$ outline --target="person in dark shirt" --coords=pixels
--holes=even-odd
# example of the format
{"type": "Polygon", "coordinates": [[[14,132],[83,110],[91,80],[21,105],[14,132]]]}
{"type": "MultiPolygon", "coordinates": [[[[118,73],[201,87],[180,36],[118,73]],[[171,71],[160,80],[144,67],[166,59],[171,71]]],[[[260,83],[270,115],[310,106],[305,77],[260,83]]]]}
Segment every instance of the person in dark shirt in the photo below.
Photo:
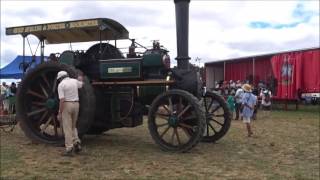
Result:
{"type": "Polygon", "coordinates": [[[10,88],[11,96],[15,96],[17,91],[17,87],[15,83],[13,82],[12,81],[10,88]]]}
{"type": "MultiPolygon", "coordinates": [[[[257,103],[255,107],[254,106],[254,110],[252,118],[254,120],[258,119],[257,118],[257,113],[259,106],[259,102],[257,98],[257,103]]],[[[252,94],[256,96],[258,98],[260,94],[259,93],[259,89],[256,87],[251,86],[253,87],[252,92],[252,94]]]]}

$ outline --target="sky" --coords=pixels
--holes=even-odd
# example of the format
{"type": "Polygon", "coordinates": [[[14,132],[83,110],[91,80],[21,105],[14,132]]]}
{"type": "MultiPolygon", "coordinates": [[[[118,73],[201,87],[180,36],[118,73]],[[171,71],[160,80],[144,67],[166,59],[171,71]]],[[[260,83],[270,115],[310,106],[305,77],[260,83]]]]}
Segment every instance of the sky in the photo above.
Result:
{"type": "MultiPolygon", "coordinates": [[[[301,0],[295,1],[291,0],[267,1],[260,0],[240,1],[202,1],[194,0],[190,2],[189,29],[189,54],[192,63],[199,64],[212,61],[291,50],[319,47],[319,1],[301,0]],[[196,58],[200,59],[200,63],[195,61],[196,58]]],[[[152,46],[152,40],[157,40],[170,51],[171,62],[175,65],[176,48],[175,13],[173,1],[57,1],[1,1],[1,67],[7,65],[18,55],[22,55],[22,37],[18,35],[10,36],[5,36],[5,28],[15,26],[83,19],[94,18],[111,18],[122,24],[129,32],[129,37],[146,46],[152,46]]],[[[57,45],[45,45],[45,55],[52,53],[62,52],[70,49],[70,44],[61,44],[57,45]]],[[[26,45],[26,54],[31,55],[36,49],[38,41],[34,36],[29,36],[32,52],[26,45]]],[[[72,43],[72,49],[87,50],[94,42],[88,43],[72,43]]],[[[126,47],[130,46],[130,41],[119,41],[118,47],[126,47]]],[[[120,49],[125,53],[128,49],[120,49]]],[[[40,49],[36,52],[39,56],[40,49]]]]}

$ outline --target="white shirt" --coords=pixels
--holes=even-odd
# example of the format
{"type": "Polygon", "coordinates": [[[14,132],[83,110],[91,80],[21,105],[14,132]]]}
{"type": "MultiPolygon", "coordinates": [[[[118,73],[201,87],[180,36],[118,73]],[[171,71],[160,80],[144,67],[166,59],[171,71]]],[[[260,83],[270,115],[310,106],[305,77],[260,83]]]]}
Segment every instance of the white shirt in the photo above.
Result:
{"type": "Polygon", "coordinates": [[[237,89],[235,96],[236,103],[242,103],[242,97],[244,92],[242,88],[238,88],[240,89],[237,89]]]}
{"type": "Polygon", "coordinates": [[[66,102],[67,101],[79,101],[78,90],[78,89],[82,87],[83,83],[84,82],[79,81],[79,80],[67,77],[60,82],[58,86],[58,91],[59,99],[60,99],[64,98],[66,102]]]}

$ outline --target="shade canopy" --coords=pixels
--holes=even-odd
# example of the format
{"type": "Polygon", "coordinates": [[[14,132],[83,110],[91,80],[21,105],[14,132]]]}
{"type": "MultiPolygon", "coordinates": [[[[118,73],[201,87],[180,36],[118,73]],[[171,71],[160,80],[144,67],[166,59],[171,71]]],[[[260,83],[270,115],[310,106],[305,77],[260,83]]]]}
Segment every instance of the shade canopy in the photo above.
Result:
{"type": "Polygon", "coordinates": [[[31,34],[37,37],[41,40],[45,40],[47,44],[54,44],[76,42],[83,42],[104,40],[129,39],[129,33],[126,28],[116,21],[106,18],[97,18],[95,19],[89,19],[70,21],[60,22],[41,24],[29,25],[25,26],[11,27],[6,28],[6,35],[19,35],[26,36],[31,34]]]}
{"type": "MultiPolygon", "coordinates": [[[[25,59],[22,58],[24,57],[19,55],[10,63],[6,66],[1,69],[0,70],[0,79],[21,79],[23,76],[23,62],[25,62],[25,64],[29,66],[28,70],[29,70],[35,67],[36,65],[41,63],[41,57],[39,56],[25,56],[25,59]]],[[[45,57],[45,61],[46,59],[48,57],[45,57]]]]}

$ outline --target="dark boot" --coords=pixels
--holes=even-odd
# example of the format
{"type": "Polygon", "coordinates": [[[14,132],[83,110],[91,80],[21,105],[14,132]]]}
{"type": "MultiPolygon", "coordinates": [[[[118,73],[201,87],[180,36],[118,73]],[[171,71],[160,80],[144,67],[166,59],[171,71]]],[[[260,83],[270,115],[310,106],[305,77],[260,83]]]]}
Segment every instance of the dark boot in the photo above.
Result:
{"type": "Polygon", "coordinates": [[[79,153],[83,150],[82,149],[80,142],[76,142],[78,143],[74,144],[74,147],[75,153],[79,153]]]}

